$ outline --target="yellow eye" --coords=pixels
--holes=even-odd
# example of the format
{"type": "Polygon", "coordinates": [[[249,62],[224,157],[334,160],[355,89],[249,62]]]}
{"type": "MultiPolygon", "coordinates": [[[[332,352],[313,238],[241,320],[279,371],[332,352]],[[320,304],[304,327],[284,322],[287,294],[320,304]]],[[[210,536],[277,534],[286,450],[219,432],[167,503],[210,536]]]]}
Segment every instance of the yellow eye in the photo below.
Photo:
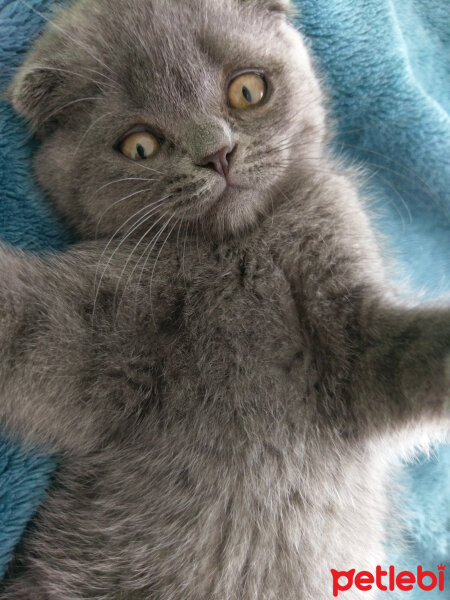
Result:
{"type": "Polygon", "coordinates": [[[267,91],[267,87],[264,79],[262,76],[255,73],[246,73],[236,77],[230,84],[228,91],[228,98],[230,106],[237,109],[249,109],[257,106],[262,102],[266,95],[267,91]]]}
{"type": "Polygon", "coordinates": [[[136,161],[145,160],[156,155],[160,149],[160,144],[156,137],[146,131],[141,131],[139,132],[132,133],[121,142],[120,147],[120,151],[128,158],[136,161]]]}

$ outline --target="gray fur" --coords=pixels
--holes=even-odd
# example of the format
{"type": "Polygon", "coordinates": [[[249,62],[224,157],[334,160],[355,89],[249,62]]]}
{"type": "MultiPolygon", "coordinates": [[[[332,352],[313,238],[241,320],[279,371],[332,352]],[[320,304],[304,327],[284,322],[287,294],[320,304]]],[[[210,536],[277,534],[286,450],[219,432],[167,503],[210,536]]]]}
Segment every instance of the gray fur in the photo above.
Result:
{"type": "Polygon", "coordinates": [[[326,600],[331,597],[331,569],[373,569],[384,560],[382,542],[389,513],[387,468],[395,448],[410,448],[443,432],[447,424],[445,358],[449,350],[450,322],[447,308],[403,307],[388,288],[380,253],[352,176],[328,156],[325,105],[304,42],[287,20],[288,2],[259,0],[83,0],[60,14],[36,44],[9,90],[9,98],[42,141],[36,160],[36,174],[63,216],[84,240],[62,254],[33,257],[4,246],[0,253],[0,418],[3,425],[31,446],[61,453],[55,483],[25,541],[0,598],[16,600],[326,600]],[[259,108],[239,114],[226,107],[226,82],[234,72],[248,68],[263,69],[269,82],[269,100],[259,108]],[[113,146],[135,123],[149,123],[166,137],[161,153],[144,163],[129,162],[113,146]],[[229,140],[236,145],[230,172],[242,188],[224,191],[221,177],[196,163],[229,140]],[[145,206],[165,198],[142,222],[145,206]]]}

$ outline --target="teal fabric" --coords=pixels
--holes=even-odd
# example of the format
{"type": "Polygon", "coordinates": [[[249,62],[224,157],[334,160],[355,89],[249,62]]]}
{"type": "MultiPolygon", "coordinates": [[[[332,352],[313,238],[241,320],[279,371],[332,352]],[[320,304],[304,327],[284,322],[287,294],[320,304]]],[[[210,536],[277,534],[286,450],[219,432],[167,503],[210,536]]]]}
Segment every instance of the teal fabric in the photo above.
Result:
{"type": "Polygon", "coordinates": [[[450,207],[450,5],[448,0],[300,0],[300,27],[310,39],[320,67],[326,78],[340,133],[337,144],[340,151],[366,165],[371,175],[371,190],[378,198],[379,227],[389,236],[392,250],[398,261],[398,274],[419,289],[426,288],[429,295],[448,292],[450,287],[450,240],[449,229],[450,207]]]}
{"type": "MultiPolygon", "coordinates": [[[[336,152],[365,165],[370,177],[370,193],[375,200],[376,224],[386,235],[397,262],[397,278],[407,277],[411,285],[432,297],[449,290],[450,228],[449,222],[450,154],[450,12],[448,0],[297,0],[301,13],[297,23],[309,39],[319,67],[327,83],[337,122],[336,152]]],[[[70,237],[47,204],[31,175],[30,162],[34,147],[23,125],[5,102],[0,102],[0,237],[29,250],[45,248],[61,249],[70,242],[70,237]]],[[[440,448],[431,460],[421,459],[416,465],[405,468],[404,481],[405,491],[400,503],[410,509],[407,524],[411,546],[403,556],[390,555],[390,562],[412,568],[419,564],[435,570],[438,562],[448,562],[450,545],[448,499],[450,495],[450,449],[440,448]]],[[[54,463],[52,459],[25,453],[7,440],[0,443],[0,573],[4,570],[13,548],[45,492],[54,463]]],[[[0,0],[0,85],[5,86],[13,68],[20,64],[26,50],[44,24],[30,6],[46,14],[54,3],[50,0],[0,0]]],[[[404,596],[421,600],[420,594],[403,592],[404,596]]],[[[429,600],[443,596],[427,592],[429,600]]],[[[339,569],[346,565],[329,565],[339,569]]]]}

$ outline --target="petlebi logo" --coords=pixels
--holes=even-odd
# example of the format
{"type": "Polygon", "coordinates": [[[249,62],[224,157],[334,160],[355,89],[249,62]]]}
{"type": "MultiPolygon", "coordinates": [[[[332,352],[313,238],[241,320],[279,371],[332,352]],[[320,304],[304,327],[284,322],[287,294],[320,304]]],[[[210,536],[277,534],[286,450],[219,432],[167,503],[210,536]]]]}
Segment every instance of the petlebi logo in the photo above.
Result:
{"type": "Polygon", "coordinates": [[[354,587],[361,591],[369,591],[375,587],[382,591],[392,591],[396,590],[405,591],[409,591],[418,588],[426,592],[437,589],[444,592],[445,584],[444,576],[446,565],[441,564],[437,566],[437,575],[435,572],[423,570],[422,566],[417,567],[416,573],[409,571],[402,571],[397,573],[394,566],[390,566],[387,570],[383,570],[381,566],[376,567],[375,573],[368,571],[360,571],[357,574],[355,568],[348,571],[339,571],[331,569],[333,593],[333,597],[337,597],[341,594],[345,598],[345,592],[354,587]]]}

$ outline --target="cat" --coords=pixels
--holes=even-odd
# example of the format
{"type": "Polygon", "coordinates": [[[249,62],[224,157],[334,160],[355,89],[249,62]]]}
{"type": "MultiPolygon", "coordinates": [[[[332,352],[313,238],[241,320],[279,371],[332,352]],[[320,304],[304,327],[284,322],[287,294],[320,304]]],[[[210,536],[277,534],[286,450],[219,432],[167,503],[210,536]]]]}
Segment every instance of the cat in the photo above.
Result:
{"type": "MultiPolygon", "coordinates": [[[[3,244],[0,250],[0,423],[30,447],[60,454],[59,465],[49,494],[24,539],[0,596],[8,600],[326,600],[332,595],[331,569],[372,570],[385,560],[383,545],[390,513],[388,466],[394,449],[445,434],[448,422],[450,315],[446,307],[405,306],[391,289],[383,255],[353,174],[334,159],[328,148],[330,125],[321,85],[304,40],[291,23],[288,0],[80,0],[60,11],[34,46],[8,90],[8,98],[40,141],[35,162],[37,179],[80,241],[63,253],[33,256],[3,244]]],[[[345,597],[360,598],[354,588],[345,597]]]]}

